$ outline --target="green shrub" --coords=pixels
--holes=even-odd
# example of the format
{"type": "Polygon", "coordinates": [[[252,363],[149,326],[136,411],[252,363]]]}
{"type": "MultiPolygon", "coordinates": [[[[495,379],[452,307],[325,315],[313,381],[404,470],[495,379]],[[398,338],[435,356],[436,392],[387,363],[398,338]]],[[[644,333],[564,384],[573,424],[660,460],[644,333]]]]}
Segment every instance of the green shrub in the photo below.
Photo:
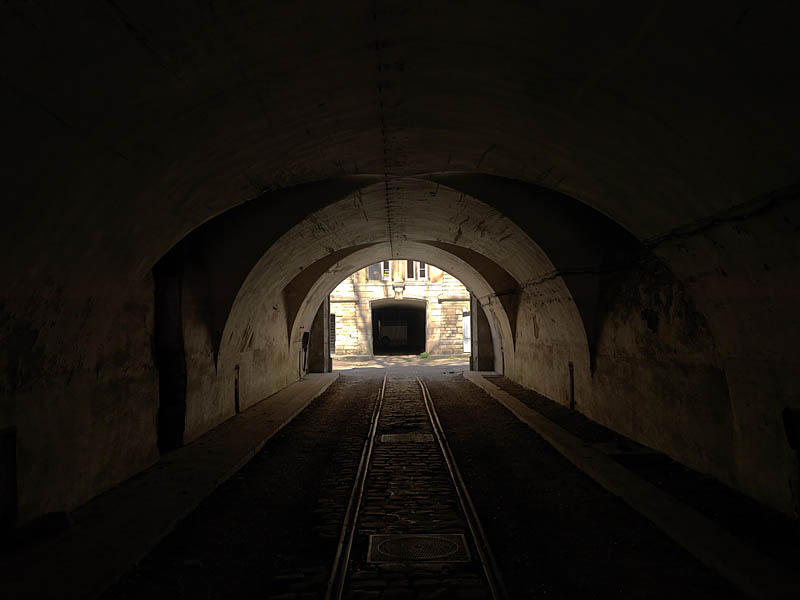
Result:
{"type": "Polygon", "coordinates": [[[419,357],[425,359],[423,358],[428,358],[428,353],[426,352],[421,352],[423,353],[419,354],[419,357]]]}

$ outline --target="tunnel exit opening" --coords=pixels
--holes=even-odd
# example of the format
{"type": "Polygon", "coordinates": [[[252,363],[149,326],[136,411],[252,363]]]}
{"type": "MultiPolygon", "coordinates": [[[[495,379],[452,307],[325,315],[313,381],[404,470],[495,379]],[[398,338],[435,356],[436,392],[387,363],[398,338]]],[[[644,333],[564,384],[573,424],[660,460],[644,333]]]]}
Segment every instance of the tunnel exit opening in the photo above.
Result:
{"type": "Polygon", "coordinates": [[[373,305],[371,309],[373,336],[373,355],[403,355],[420,354],[426,351],[426,312],[425,303],[397,301],[399,303],[388,305],[373,305]]]}
{"type": "MultiPolygon", "coordinates": [[[[471,330],[471,295],[464,283],[449,272],[431,263],[412,258],[367,263],[334,286],[324,285],[319,287],[329,289],[328,298],[336,322],[328,324],[332,361],[365,361],[380,356],[416,356],[422,359],[448,357],[468,365],[473,343],[469,335],[464,342],[464,329],[471,330]]],[[[376,255],[379,249],[370,249],[362,252],[371,257],[376,255]]],[[[462,267],[463,272],[469,273],[468,267],[462,267]]]]}

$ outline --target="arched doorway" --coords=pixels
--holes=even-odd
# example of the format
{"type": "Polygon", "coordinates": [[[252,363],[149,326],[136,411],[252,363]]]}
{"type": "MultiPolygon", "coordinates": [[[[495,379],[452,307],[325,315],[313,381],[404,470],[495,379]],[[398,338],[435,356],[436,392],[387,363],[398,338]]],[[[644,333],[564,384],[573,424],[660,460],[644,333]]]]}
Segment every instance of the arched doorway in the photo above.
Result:
{"type": "Polygon", "coordinates": [[[427,327],[426,308],[427,304],[426,300],[406,299],[387,299],[371,301],[372,332],[373,336],[373,354],[378,355],[398,355],[419,354],[426,351],[426,341],[427,327]]]}

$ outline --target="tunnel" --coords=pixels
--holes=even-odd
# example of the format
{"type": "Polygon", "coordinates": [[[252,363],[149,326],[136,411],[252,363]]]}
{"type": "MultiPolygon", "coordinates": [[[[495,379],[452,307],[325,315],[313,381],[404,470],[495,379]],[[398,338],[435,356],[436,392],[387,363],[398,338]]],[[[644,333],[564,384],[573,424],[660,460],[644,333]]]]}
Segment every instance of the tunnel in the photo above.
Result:
{"type": "Polygon", "coordinates": [[[425,343],[426,321],[425,306],[415,302],[405,301],[373,302],[371,312],[373,328],[373,342],[375,354],[419,354],[426,351],[425,343]]]}
{"type": "MultiPolygon", "coordinates": [[[[800,338],[799,63],[793,58],[798,7],[779,3],[683,6],[665,3],[420,3],[401,0],[326,4],[113,1],[85,5],[7,2],[2,5],[4,163],[0,271],[0,526],[8,551],[4,577],[10,596],[51,597],[45,586],[65,584],[64,597],[97,597],[204,511],[203,505],[284,447],[299,476],[259,492],[264,499],[284,490],[285,526],[321,513],[304,499],[342,484],[310,477],[360,422],[382,453],[388,443],[425,444],[452,438],[440,455],[464,466],[465,489],[478,489],[501,471],[526,473],[537,464],[547,473],[476,499],[487,527],[499,572],[522,563],[510,554],[518,534],[491,533],[500,522],[530,517],[503,501],[513,496],[533,514],[546,498],[596,498],[613,522],[630,509],[631,529],[672,539],[662,558],[685,554],[724,581],[708,597],[736,592],[751,597],[794,597],[800,502],[800,338]],[[371,338],[358,367],[337,376],[332,362],[347,348],[334,288],[353,273],[386,263],[432,265],[464,283],[467,296],[421,301],[386,279],[387,296],[357,314],[371,338]],[[469,349],[458,361],[430,345],[433,309],[469,321],[469,349]],[[386,395],[385,424],[346,402],[386,395]],[[578,474],[607,491],[601,499],[590,485],[573,494],[530,482],[578,482],[578,474]],[[440,399],[442,422],[416,432],[401,420],[423,421],[440,399]],[[324,383],[329,386],[301,409],[290,399],[324,383]],[[393,412],[398,398],[412,395],[419,413],[393,412]],[[496,450],[514,469],[481,463],[496,450]],[[313,420],[333,397],[342,409],[313,420]],[[488,439],[474,426],[503,423],[488,439]],[[407,372],[386,358],[409,355],[407,372]],[[539,465],[549,451],[567,459],[539,465]]],[[[622,578],[633,577],[601,542],[568,548],[561,580],[540,589],[585,596],[612,577],[581,583],[580,567],[602,559],[622,578]]],[[[552,503],[552,521],[540,510],[549,542],[571,544],[585,533],[552,503]]],[[[627,594],[642,598],[658,584],[630,579],[627,594]]],[[[354,457],[343,455],[338,474],[358,472],[359,439],[354,457]]],[[[271,540],[294,538],[278,518],[271,540]]],[[[585,503],[573,506],[576,520],[593,512],[585,503]]],[[[472,561],[483,544],[465,536],[472,561]]],[[[313,531],[336,541],[327,521],[313,531]]]]}

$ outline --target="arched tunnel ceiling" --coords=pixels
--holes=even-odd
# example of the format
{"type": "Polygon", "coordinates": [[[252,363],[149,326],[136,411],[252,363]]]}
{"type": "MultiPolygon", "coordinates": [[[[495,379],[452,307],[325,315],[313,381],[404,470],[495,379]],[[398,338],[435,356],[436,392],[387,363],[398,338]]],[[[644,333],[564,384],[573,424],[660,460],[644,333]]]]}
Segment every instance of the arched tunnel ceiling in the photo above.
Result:
{"type": "Polygon", "coordinates": [[[510,340],[515,336],[517,306],[520,288],[561,276],[577,307],[591,348],[596,326],[597,284],[604,270],[618,268],[621,261],[632,261],[643,251],[636,240],[605,217],[570,198],[540,187],[486,175],[453,174],[430,176],[430,180],[406,178],[380,182],[364,177],[312,184],[270,194],[210,221],[191,235],[177,250],[202,263],[210,275],[211,323],[217,350],[236,294],[271,296],[280,285],[287,308],[287,327],[291,333],[299,309],[317,280],[350,254],[386,241],[384,254],[371,254],[371,260],[418,257],[431,263],[450,255],[479,273],[484,283],[479,294],[497,297],[510,324],[510,340]],[[487,204],[462,192],[472,190],[508,213],[521,227],[487,204]],[[386,202],[386,194],[391,193],[398,201],[386,202]],[[441,184],[446,181],[462,190],[441,184]]]}
{"type": "MultiPolygon", "coordinates": [[[[373,261],[385,258],[418,258],[440,264],[470,286],[470,278],[462,276],[461,269],[451,267],[456,258],[461,266],[468,264],[454,253],[435,246],[439,242],[457,243],[483,258],[483,263],[468,267],[473,271],[477,268],[485,271],[479,293],[487,295],[507,290],[494,290],[484,282],[488,279],[515,287],[539,274],[553,272],[553,266],[543,251],[519,228],[487,205],[449,188],[418,180],[393,180],[393,192],[404,198],[402,206],[387,205],[385,201],[385,183],[369,185],[341,200],[313,213],[268,248],[258,259],[239,290],[224,338],[236,340],[243,331],[249,331],[260,317],[266,299],[281,294],[285,300],[289,330],[294,330],[294,318],[311,290],[322,277],[329,290],[341,279],[366,263],[350,265],[344,274],[340,267],[331,274],[330,269],[341,260],[362,249],[385,242],[385,248],[365,259],[373,261]],[[463,219],[471,216],[476,224],[465,227],[463,219]]],[[[315,312],[321,298],[310,308],[315,312]]]]}
{"type": "MultiPolygon", "coordinates": [[[[110,273],[141,273],[188,232],[219,213],[273,189],[365,173],[388,177],[443,172],[483,172],[535,183],[566,193],[612,217],[640,239],[649,239],[796,182],[798,113],[792,22],[785,6],[697,5],[688,13],[681,5],[629,3],[614,12],[599,4],[462,3],[458,5],[360,2],[335,5],[277,6],[271,3],[156,4],[118,1],[75,8],[72,4],[7,3],[0,9],[4,63],[3,130],[14,155],[9,158],[2,265],[12,280],[47,279],[58,273],[75,282],[98,283],[110,273]],[[43,257],[40,245],[56,250],[43,257]]],[[[386,191],[387,203],[399,200],[386,191]]]]}

